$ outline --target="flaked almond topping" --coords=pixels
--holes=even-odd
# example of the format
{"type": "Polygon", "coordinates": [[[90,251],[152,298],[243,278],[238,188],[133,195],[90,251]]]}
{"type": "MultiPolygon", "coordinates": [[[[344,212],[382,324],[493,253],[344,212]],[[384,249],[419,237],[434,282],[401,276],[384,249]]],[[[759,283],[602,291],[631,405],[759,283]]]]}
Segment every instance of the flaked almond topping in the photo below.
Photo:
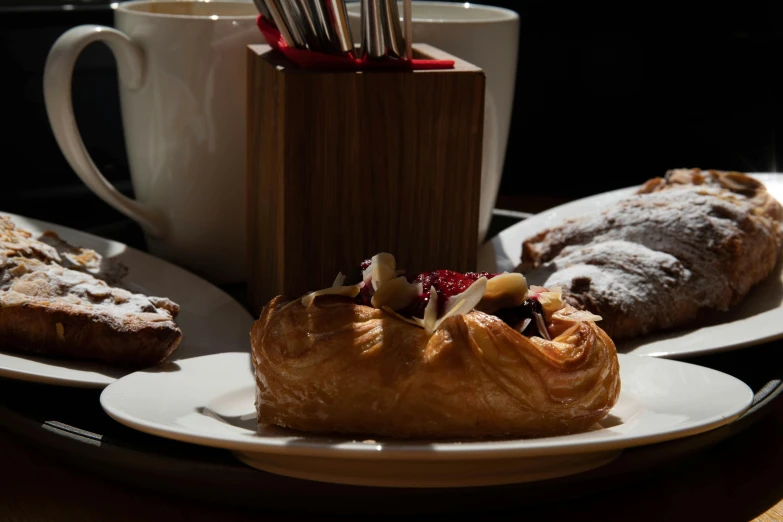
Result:
{"type": "Polygon", "coordinates": [[[84,285],[84,292],[90,297],[103,299],[112,295],[112,288],[104,284],[97,284],[93,285],[84,285]]]}
{"type": "Polygon", "coordinates": [[[525,318],[521,323],[517,330],[520,332],[524,332],[525,330],[529,325],[532,321],[532,319],[530,318],[525,318]]]}
{"type": "Polygon", "coordinates": [[[481,300],[486,289],[487,281],[487,277],[482,277],[477,280],[467,289],[462,293],[451,298],[447,304],[444,315],[435,323],[433,331],[437,330],[446,319],[456,315],[463,315],[469,313],[481,300]]]}
{"type": "Polygon", "coordinates": [[[122,291],[116,288],[113,295],[115,304],[121,304],[125,303],[129,301],[130,292],[122,291]]]}
{"type": "Polygon", "coordinates": [[[371,299],[371,303],[373,307],[381,309],[387,307],[395,310],[399,310],[411,304],[423,290],[421,284],[409,283],[405,277],[401,276],[384,283],[379,286],[371,299]]]}
{"type": "Polygon", "coordinates": [[[748,181],[744,181],[746,178],[744,176],[741,178],[735,174],[729,173],[729,174],[718,176],[719,183],[730,190],[741,191],[755,188],[754,184],[752,184],[748,181]]]}
{"type": "Polygon", "coordinates": [[[433,286],[430,290],[430,298],[424,313],[424,318],[416,322],[429,333],[434,333],[449,317],[466,314],[473,310],[481,299],[486,289],[487,281],[487,277],[481,277],[463,292],[448,299],[445,306],[443,315],[439,318],[437,316],[437,306],[438,294],[433,286]]]}
{"type": "Polygon", "coordinates": [[[574,308],[564,308],[554,312],[551,318],[566,322],[572,322],[577,323],[590,321],[595,322],[601,321],[602,317],[585,310],[578,310],[574,308]]]}
{"type": "Polygon", "coordinates": [[[64,253],[63,256],[69,261],[75,265],[83,266],[86,267],[100,263],[101,257],[95,251],[89,250],[85,250],[77,254],[71,253],[64,253]]]}
{"type": "Polygon", "coordinates": [[[372,280],[371,280],[373,289],[377,292],[382,285],[396,279],[396,272],[393,267],[385,264],[377,264],[374,268],[372,275],[372,280]]]}
{"type": "Polygon", "coordinates": [[[381,309],[385,312],[401,320],[409,323],[415,326],[422,326],[417,322],[416,318],[411,319],[404,316],[398,313],[394,310],[388,307],[389,306],[385,306],[381,309]]]}
{"type": "Polygon", "coordinates": [[[522,305],[528,296],[528,287],[525,277],[519,273],[511,273],[505,272],[494,277],[488,280],[485,292],[481,300],[475,308],[480,311],[491,314],[505,308],[513,308],[522,305]]]}
{"type": "Polygon", "coordinates": [[[425,310],[423,319],[415,318],[414,319],[418,325],[430,333],[434,332],[437,319],[438,307],[438,295],[436,289],[431,286],[430,289],[430,296],[425,310]]]}
{"type": "Polygon", "coordinates": [[[557,293],[562,293],[562,287],[554,287],[548,288],[540,286],[535,285],[531,285],[529,291],[529,296],[532,297],[540,293],[552,292],[557,293]]]}
{"type": "Polygon", "coordinates": [[[534,315],[539,333],[541,333],[546,340],[551,341],[551,337],[548,331],[544,317],[538,312],[534,312],[533,316],[534,315]]]}
{"type": "Polygon", "coordinates": [[[151,322],[165,322],[171,320],[171,318],[168,314],[156,313],[140,313],[136,316],[139,320],[151,322]]]}
{"type": "Polygon", "coordinates": [[[370,265],[364,270],[362,275],[363,281],[372,283],[374,291],[383,282],[396,278],[396,260],[393,255],[386,253],[379,253],[372,257],[370,265]]]}
{"type": "Polygon", "coordinates": [[[548,289],[542,287],[532,286],[531,287],[527,297],[536,299],[540,302],[545,312],[549,314],[561,309],[565,306],[565,304],[562,298],[562,292],[561,287],[556,287],[548,289]]]}
{"type": "Polygon", "coordinates": [[[16,266],[7,271],[8,273],[15,277],[20,277],[29,272],[27,265],[21,260],[16,266]]]}
{"type": "Polygon", "coordinates": [[[371,269],[370,276],[373,290],[377,291],[381,285],[396,278],[396,259],[390,254],[382,253],[373,257],[371,264],[368,270],[371,269]]]}
{"type": "Polygon", "coordinates": [[[465,291],[450,298],[444,310],[444,317],[459,314],[464,314],[474,309],[484,296],[487,287],[488,281],[486,277],[481,277],[469,286],[465,291]]]}
{"type": "Polygon", "coordinates": [[[556,342],[566,339],[573,334],[578,330],[579,325],[580,324],[576,323],[564,331],[553,340],[556,342]]]}
{"type": "Polygon", "coordinates": [[[525,277],[519,273],[512,273],[504,272],[487,281],[485,297],[497,295],[503,293],[516,295],[521,294],[523,298],[527,296],[528,289],[525,277]]]}
{"type": "MultiPolygon", "coordinates": [[[[552,340],[545,323],[565,306],[560,288],[528,287],[525,277],[517,272],[477,277],[481,274],[459,274],[445,270],[421,274],[412,284],[397,267],[394,256],[386,252],[373,256],[362,272],[362,281],[357,285],[345,286],[346,276],[339,272],[331,288],[310,293],[301,298],[301,303],[307,307],[311,306],[316,297],[323,295],[338,295],[353,298],[360,296],[360,302],[381,310],[397,318],[418,326],[433,334],[449,317],[471,313],[473,309],[491,314],[504,309],[525,309],[512,312],[522,315],[517,326],[523,333],[532,322],[543,337],[552,340]],[[470,285],[457,295],[453,293],[455,289],[463,288],[470,281],[470,285]],[[404,317],[400,312],[412,306],[416,312],[408,311],[404,317]],[[426,286],[435,280],[426,293],[422,287],[422,280],[426,286]],[[421,307],[423,299],[427,301],[422,314],[421,307]],[[410,312],[414,317],[406,317],[410,312]],[[523,319],[525,313],[531,315],[523,319]]],[[[553,317],[562,321],[575,323],[592,320],[600,320],[600,317],[587,313],[575,313],[571,311],[553,317]]]]}
{"type": "Polygon", "coordinates": [[[346,278],[346,276],[340,272],[339,271],[332,285],[332,288],[340,287],[344,285],[346,278]]]}
{"type": "Polygon", "coordinates": [[[351,286],[347,286],[333,287],[309,293],[302,298],[301,301],[304,306],[308,307],[312,304],[316,297],[324,295],[336,295],[354,298],[358,295],[361,289],[360,289],[359,285],[353,285],[351,286]]]}
{"type": "MultiPolygon", "coordinates": [[[[313,292],[307,294],[301,298],[301,303],[307,307],[311,306],[316,297],[324,295],[336,295],[354,298],[358,295],[364,286],[371,284],[373,289],[377,289],[384,283],[396,278],[396,262],[393,255],[385,253],[380,253],[373,257],[369,266],[363,272],[363,281],[357,285],[344,286],[346,276],[340,272],[337,275],[331,287],[313,292]]],[[[280,311],[285,310],[298,300],[294,300],[283,306],[280,311]]]]}

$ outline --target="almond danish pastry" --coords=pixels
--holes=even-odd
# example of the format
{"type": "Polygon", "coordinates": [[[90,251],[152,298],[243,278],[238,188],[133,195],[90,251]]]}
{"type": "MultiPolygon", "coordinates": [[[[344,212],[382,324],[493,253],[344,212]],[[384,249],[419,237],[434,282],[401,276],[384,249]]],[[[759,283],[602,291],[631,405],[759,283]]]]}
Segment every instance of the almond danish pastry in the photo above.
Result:
{"type": "Polygon", "coordinates": [[[259,424],[272,424],[309,432],[359,434],[406,438],[454,438],[550,436],[585,431],[603,418],[617,401],[620,390],[619,364],[612,339],[594,322],[601,318],[565,304],[558,289],[529,288],[522,274],[457,273],[442,269],[406,279],[390,254],[380,254],[365,262],[353,279],[340,274],[332,287],[291,301],[279,296],[268,303],[252,329],[252,357],[257,383],[257,409],[259,424]]]}

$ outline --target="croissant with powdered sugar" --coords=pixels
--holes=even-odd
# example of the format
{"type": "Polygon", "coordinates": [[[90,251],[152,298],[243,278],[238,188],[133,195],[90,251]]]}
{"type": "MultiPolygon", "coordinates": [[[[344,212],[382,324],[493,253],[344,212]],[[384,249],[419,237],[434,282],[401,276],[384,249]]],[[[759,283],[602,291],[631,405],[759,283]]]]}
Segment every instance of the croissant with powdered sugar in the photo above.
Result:
{"type": "Polygon", "coordinates": [[[659,331],[688,326],[707,310],[726,311],[740,303],[753,287],[769,277],[779,261],[783,239],[783,207],[759,180],[741,173],[693,169],[674,169],[663,178],[651,179],[632,195],[543,231],[524,241],[521,263],[517,270],[542,285],[562,287],[566,302],[572,306],[603,316],[602,326],[616,342],[659,331]]]}

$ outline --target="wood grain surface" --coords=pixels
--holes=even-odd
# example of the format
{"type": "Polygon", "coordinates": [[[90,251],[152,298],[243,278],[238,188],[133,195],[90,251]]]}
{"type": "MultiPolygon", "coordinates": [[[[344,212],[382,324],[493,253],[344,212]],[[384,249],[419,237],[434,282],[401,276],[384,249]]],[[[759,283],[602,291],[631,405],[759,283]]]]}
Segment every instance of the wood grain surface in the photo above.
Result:
{"type": "MultiPolygon", "coordinates": [[[[608,493],[573,501],[489,514],[493,506],[487,506],[487,513],[443,517],[444,520],[553,521],[569,520],[602,521],[708,521],[725,522],[754,520],[768,522],[783,520],[783,482],[780,478],[783,460],[783,402],[779,400],[767,417],[737,436],[655,476],[608,493]]],[[[90,522],[108,521],[164,520],[170,522],[239,521],[318,520],[368,520],[368,516],[357,517],[306,515],[239,510],[230,507],[205,504],[197,498],[174,498],[101,479],[42,457],[23,442],[0,430],[0,467],[3,471],[0,490],[0,520],[19,522],[75,520],[90,522]]],[[[372,516],[373,521],[392,520],[379,513],[372,516]]],[[[410,516],[414,520],[435,520],[440,518],[410,516]]]]}
{"type": "MultiPolygon", "coordinates": [[[[482,70],[456,58],[454,70],[413,71],[329,72],[298,69],[266,46],[251,46],[248,52],[248,239],[251,306],[255,311],[279,293],[295,296],[330,286],[338,272],[355,268],[361,261],[381,251],[393,253],[401,267],[413,273],[447,267],[463,272],[475,269],[478,234],[485,78],[482,70]]],[[[428,46],[419,46],[427,55],[440,59],[454,58],[428,46]]]]}

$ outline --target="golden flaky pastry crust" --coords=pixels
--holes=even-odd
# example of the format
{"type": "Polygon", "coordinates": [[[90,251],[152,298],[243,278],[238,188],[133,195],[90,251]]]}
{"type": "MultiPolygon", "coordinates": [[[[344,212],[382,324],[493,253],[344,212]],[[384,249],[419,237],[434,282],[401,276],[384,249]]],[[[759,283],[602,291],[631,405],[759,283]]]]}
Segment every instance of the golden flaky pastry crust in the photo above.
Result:
{"type": "Polygon", "coordinates": [[[494,316],[475,311],[450,318],[433,334],[377,309],[360,305],[345,297],[322,296],[307,307],[298,301],[289,305],[279,296],[266,306],[251,331],[253,361],[257,383],[257,411],[260,424],[272,424],[310,432],[364,434],[405,438],[461,438],[557,435],[585,431],[603,418],[617,401],[620,390],[619,366],[613,341],[593,322],[571,323],[554,320],[550,325],[553,341],[524,336],[494,316]]]}

